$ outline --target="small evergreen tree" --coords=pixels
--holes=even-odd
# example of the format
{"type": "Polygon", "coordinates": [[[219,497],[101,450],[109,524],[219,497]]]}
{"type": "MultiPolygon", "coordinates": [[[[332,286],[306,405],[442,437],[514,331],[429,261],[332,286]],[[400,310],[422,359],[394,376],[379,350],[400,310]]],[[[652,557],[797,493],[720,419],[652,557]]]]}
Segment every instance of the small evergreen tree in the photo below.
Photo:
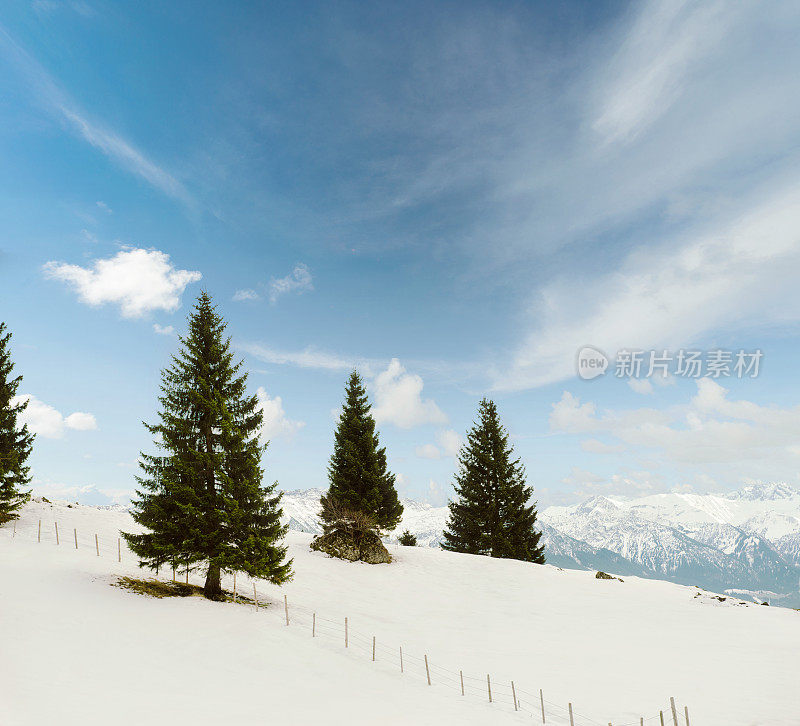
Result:
{"type": "Polygon", "coordinates": [[[529,504],[533,491],[526,483],[525,470],[518,458],[514,459],[507,432],[500,422],[494,401],[484,399],[480,402],[477,422],[468,433],[466,442],[459,455],[459,470],[455,478],[455,489],[458,499],[449,503],[450,516],[444,533],[442,547],[447,550],[522,560],[541,564],[545,562],[543,545],[538,544],[542,534],[535,529],[537,514],[535,503],[529,504]]]}
{"type": "Polygon", "coordinates": [[[367,395],[359,374],[354,369],[347,384],[345,399],[335,436],[334,449],[328,469],[329,481],[329,491],[321,497],[321,520],[326,533],[335,524],[337,511],[341,509],[359,511],[372,516],[379,528],[387,530],[395,529],[401,518],[403,510],[395,488],[395,476],[387,471],[386,449],[379,446],[379,440],[367,395]]]}
{"type": "Polygon", "coordinates": [[[19,426],[18,418],[28,405],[27,401],[13,401],[22,379],[21,375],[12,378],[13,365],[9,348],[11,333],[7,332],[6,324],[0,321],[0,525],[18,517],[18,509],[29,499],[30,491],[23,491],[30,483],[30,468],[26,462],[31,452],[34,435],[29,432],[26,425],[19,426]]]}
{"type": "Polygon", "coordinates": [[[288,528],[280,524],[280,494],[275,494],[275,484],[262,486],[261,456],[266,448],[259,438],[264,418],[256,397],[246,395],[246,374],[239,372],[242,362],[234,363],[229,338],[223,337],[226,325],[204,291],[189,318],[189,331],[170,367],[162,371],[160,424],[146,425],[162,455],[141,454],[138,499],[134,504],[133,519],[149,531],[142,534],[122,533],[132,550],[140,557],[140,565],[156,570],[164,565],[190,567],[199,563],[206,567],[205,596],[212,599],[221,595],[221,570],[235,570],[279,584],[291,578],[291,561],[286,561],[286,547],[280,544],[288,528]]]}
{"type": "Polygon", "coordinates": [[[408,530],[406,530],[399,536],[398,540],[399,544],[405,546],[417,546],[417,539],[415,535],[408,530]]]}

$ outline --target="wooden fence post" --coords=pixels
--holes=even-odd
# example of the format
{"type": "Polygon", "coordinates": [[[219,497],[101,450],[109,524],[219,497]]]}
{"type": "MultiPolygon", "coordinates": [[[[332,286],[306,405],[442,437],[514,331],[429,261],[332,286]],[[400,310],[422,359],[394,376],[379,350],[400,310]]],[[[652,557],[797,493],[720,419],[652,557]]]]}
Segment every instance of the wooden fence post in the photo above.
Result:
{"type": "Polygon", "coordinates": [[[464,683],[463,672],[461,669],[459,672],[460,676],[461,686],[461,691],[463,697],[465,694],[464,683]]]}
{"type": "Polygon", "coordinates": [[[284,595],[285,611],[285,618],[286,626],[289,626],[288,602],[288,599],[286,594],[284,595]]]}
{"type": "Polygon", "coordinates": [[[99,541],[97,533],[95,534],[96,546],[97,556],[99,556],[100,555],[99,550],[99,541]]]}
{"type": "Polygon", "coordinates": [[[75,547],[76,551],[78,549],[77,530],[78,529],[74,528],[74,535],[75,547]]]}
{"type": "Polygon", "coordinates": [[[538,689],[540,690],[540,699],[542,718],[542,723],[544,724],[546,723],[545,712],[544,704],[543,693],[542,689],[538,689]]]}
{"type": "Polygon", "coordinates": [[[255,582],[253,582],[254,601],[256,610],[258,609],[258,602],[256,588],[255,582]]]}
{"type": "Polygon", "coordinates": [[[346,615],[345,617],[345,646],[347,649],[348,645],[348,619],[346,615]]]}
{"type": "Polygon", "coordinates": [[[518,711],[518,707],[515,690],[514,682],[512,679],[511,683],[512,693],[512,697],[514,704],[515,711],[518,711]]]}
{"type": "Polygon", "coordinates": [[[315,626],[316,616],[315,611],[312,616],[312,637],[315,637],[315,626]]]}
{"type": "Polygon", "coordinates": [[[689,715],[688,710],[688,706],[685,706],[685,726],[690,726],[689,715]]]}
{"type": "Polygon", "coordinates": [[[670,702],[673,719],[674,726],[679,726],[677,712],[674,697],[670,697],[670,702]]]}
{"type": "Polygon", "coordinates": [[[425,654],[424,657],[426,670],[427,682],[430,687],[431,685],[430,672],[428,663],[427,654],[425,654]]]}
{"type": "Polygon", "coordinates": [[[13,525],[12,539],[15,538],[16,528],[16,520],[14,520],[13,525]]]}
{"type": "Polygon", "coordinates": [[[118,560],[121,564],[121,538],[118,538],[118,560]]]}
{"type": "Polygon", "coordinates": [[[372,659],[373,663],[375,661],[376,649],[376,636],[373,636],[372,649],[372,659]]]}
{"type": "Polygon", "coordinates": [[[570,720],[570,726],[574,726],[574,721],[572,705],[570,702],[568,705],[569,716],[570,720]]]}
{"type": "Polygon", "coordinates": [[[37,542],[40,543],[41,541],[41,519],[39,519],[38,524],[38,531],[37,542]]]}
{"type": "Polygon", "coordinates": [[[55,525],[55,530],[56,542],[58,546],[60,543],[59,538],[58,525],[56,520],[55,525]]]}
{"type": "Polygon", "coordinates": [[[664,718],[663,711],[661,711],[659,712],[660,718],[660,724],[661,726],[665,726],[664,722],[664,718]]]}
{"type": "Polygon", "coordinates": [[[487,683],[488,699],[491,704],[492,701],[490,677],[490,676],[491,675],[487,674],[487,683]]]}

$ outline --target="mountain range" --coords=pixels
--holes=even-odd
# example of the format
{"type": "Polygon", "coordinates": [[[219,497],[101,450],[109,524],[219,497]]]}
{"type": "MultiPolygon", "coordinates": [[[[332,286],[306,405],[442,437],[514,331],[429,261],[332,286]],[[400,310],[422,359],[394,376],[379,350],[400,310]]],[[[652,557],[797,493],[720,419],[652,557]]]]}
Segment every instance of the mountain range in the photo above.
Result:
{"type": "MultiPolygon", "coordinates": [[[[754,601],[800,608],[800,492],[784,483],[755,483],[729,494],[666,493],[634,498],[595,496],[572,506],[550,506],[539,513],[547,563],[567,569],[605,570],[616,574],[660,579],[726,593],[754,601]]],[[[435,507],[420,501],[403,499],[404,515],[399,527],[386,539],[396,544],[398,534],[407,529],[417,536],[418,546],[439,547],[448,515],[448,507],[435,507]]],[[[286,491],[282,501],[285,520],[291,529],[317,534],[321,531],[318,519],[320,489],[286,491]]]]}

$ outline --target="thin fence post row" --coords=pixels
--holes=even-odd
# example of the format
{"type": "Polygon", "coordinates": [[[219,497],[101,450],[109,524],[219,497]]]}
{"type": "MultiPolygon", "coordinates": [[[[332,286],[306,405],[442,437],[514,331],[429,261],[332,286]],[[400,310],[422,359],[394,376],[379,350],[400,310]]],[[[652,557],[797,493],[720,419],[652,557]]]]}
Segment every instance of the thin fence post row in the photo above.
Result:
{"type": "MultiPolygon", "coordinates": [[[[677,710],[674,697],[670,697],[670,704],[673,722],[673,726],[679,726],[677,710]]],[[[349,648],[349,619],[345,615],[344,622],[344,636],[345,648],[349,648]]],[[[543,691],[539,689],[542,723],[546,725],[546,717],[543,691]]],[[[519,701],[517,700],[515,684],[512,679],[511,684],[512,698],[515,710],[519,710],[519,701]]],[[[424,654],[427,684],[432,685],[427,654],[424,654]]],[[[493,703],[490,674],[487,673],[487,691],[489,703],[493,703]]],[[[285,620],[286,626],[290,624],[288,609],[288,597],[285,593],[284,598],[285,620]]],[[[233,602],[237,601],[237,574],[234,570],[233,577],[233,602]]],[[[466,695],[463,670],[459,670],[461,693],[462,697],[466,695]]],[[[573,704],[569,702],[568,707],[570,726],[574,726],[573,704]]],[[[253,586],[254,605],[257,611],[259,606],[256,585],[254,581],[253,586]]],[[[404,664],[403,649],[401,645],[399,649],[401,673],[404,673],[404,664]]],[[[316,611],[312,615],[312,637],[316,637],[316,611]]],[[[56,544],[60,546],[60,537],[57,521],[54,521],[56,544]]],[[[372,660],[376,662],[376,636],[373,636],[372,651],[372,660]]],[[[690,726],[688,705],[684,707],[685,726],[690,726]]],[[[73,528],[73,536],[75,549],[79,549],[77,532],[77,528],[73,528]]],[[[37,542],[41,544],[41,519],[38,519],[37,542]]],[[[100,557],[98,533],[95,533],[95,542],[96,554],[100,557]]],[[[121,551],[121,538],[118,538],[118,561],[122,562],[121,551]]],[[[664,713],[662,709],[659,713],[660,726],[665,726],[664,713]]],[[[12,538],[16,536],[16,521],[14,521],[12,538]]],[[[173,566],[173,582],[176,582],[176,568],[173,566]]],[[[189,568],[187,564],[186,573],[186,581],[188,585],[189,568]]],[[[640,726],[644,726],[644,717],[640,717],[640,726]]]]}
{"type": "Polygon", "coordinates": [[[15,538],[16,528],[16,520],[14,520],[13,525],[12,539],[15,538]]]}

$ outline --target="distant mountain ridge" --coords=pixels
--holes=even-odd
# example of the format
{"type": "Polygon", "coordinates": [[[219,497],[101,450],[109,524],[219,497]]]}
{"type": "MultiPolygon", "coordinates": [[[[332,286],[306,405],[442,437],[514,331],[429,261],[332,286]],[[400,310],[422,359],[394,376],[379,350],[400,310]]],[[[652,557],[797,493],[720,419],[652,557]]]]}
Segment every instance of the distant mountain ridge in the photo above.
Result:
{"type": "MultiPolygon", "coordinates": [[[[550,507],[539,513],[548,563],[569,569],[603,569],[619,574],[662,579],[719,591],[735,591],[737,595],[800,608],[800,492],[785,483],[752,483],[731,494],[660,494],[632,499],[598,495],[573,506],[550,507]]],[[[398,534],[407,528],[417,536],[419,546],[439,547],[449,510],[405,498],[403,520],[387,540],[396,542],[398,534]]],[[[320,489],[286,491],[283,497],[284,519],[292,529],[312,533],[320,533],[318,517],[320,489]]]]}

